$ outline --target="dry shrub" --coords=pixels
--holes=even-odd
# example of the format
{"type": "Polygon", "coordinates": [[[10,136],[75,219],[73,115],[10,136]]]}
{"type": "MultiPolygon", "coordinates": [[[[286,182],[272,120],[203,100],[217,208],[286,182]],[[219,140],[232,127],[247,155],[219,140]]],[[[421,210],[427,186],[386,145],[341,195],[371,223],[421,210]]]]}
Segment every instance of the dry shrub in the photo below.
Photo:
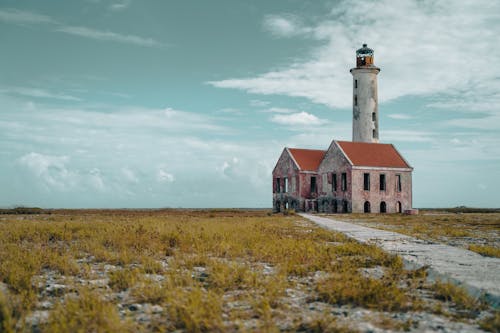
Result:
{"type": "Polygon", "coordinates": [[[103,300],[101,296],[90,290],[86,289],[80,289],[77,297],[66,297],[64,302],[58,303],[55,308],[50,314],[48,323],[43,327],[43,331],[52,333],[73,332],[135,332],[136,328],[131,323],[121,321],[115,306],[111,303],[103,300]]]}
{"type": "Polygon", "coordinates": [[[169,294],[167,302],[169,319],[173,327],[179,329],[184,329],[189,332],[223,331],[222,310],[222,300],[221,296],[211,291],[207,291],[199,287],[194,287],[189,290],[178,288],[172,290],[169,294]]]}
{"type": "Polygon", "coordinates": [[[480,254],[484,256],[500,258],[500,248],[494,247],[495,246],[480,245],[470,244],[468,248],[469,250],[480,254]]]}
{"type": "Polygon", "coordinates": [[[447,302],[452,302],[458,310],[465,310],[473,312],[483,309],[485,305],[479,300],[469,295],[465,289],[450,282],[446,282],[436,281],[432,287],[432,290],[435,298],[447,302]]]}
{"type": "Polygon", "coordinates": [[[331,304],[340,305],[348,304],[387,311],[397,311],[409,309],[411,305],[409,298],[405,295],[404,291],[397,287],[396,281],[387,279],[380,280],[364,277],[353,271],[334,273],[317,284],[317,290],[322,300],[331,304]]]}

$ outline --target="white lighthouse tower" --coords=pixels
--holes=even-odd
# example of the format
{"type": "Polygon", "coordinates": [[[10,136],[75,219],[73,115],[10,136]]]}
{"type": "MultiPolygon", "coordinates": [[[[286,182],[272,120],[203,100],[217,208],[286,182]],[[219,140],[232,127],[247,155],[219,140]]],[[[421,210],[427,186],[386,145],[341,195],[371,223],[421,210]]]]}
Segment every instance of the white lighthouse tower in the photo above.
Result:
{"type": "Polygon", "coordinates": [[[356,51],[356,67],[349,70],[353,76],[353,137],[352,141],[357,142],[373,142],[377,143],[379,141],[378,112],[377,75],[381,70],[374,65],[374,51],[366,46],[368,45],[363,43],[363,47],[356,51]]]}

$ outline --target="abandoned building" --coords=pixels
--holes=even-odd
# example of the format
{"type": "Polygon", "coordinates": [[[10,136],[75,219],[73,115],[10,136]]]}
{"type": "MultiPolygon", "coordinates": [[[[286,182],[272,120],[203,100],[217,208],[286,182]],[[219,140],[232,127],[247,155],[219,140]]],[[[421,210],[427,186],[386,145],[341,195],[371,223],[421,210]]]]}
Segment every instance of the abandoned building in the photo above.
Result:
{"type": "Polygon", "coordinates": [[[356,67],[350,70],[353,77],[353,127],[352,142],[333,140],[327,150],[319,150],[292,148],[284,148],[273,171],[273,211],[278,212],[289,209],[300,211],[312,211],[332,213],[364,213],[401,213],[412,208],[412,168],[392,144],[379,143],[377,84],[377,76],[380,71],[374,64],[373,50],[364,45],[356,51],[356,67]]]}

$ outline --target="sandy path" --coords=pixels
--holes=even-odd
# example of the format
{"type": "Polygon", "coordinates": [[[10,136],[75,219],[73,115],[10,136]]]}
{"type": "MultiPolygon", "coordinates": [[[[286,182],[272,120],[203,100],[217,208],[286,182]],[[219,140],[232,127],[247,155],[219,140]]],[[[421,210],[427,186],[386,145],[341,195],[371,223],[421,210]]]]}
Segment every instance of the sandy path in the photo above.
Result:
{"type": "Polygon", "coordinates": [[[500,307],[500,259],[484,257],[474,252],[451,246],[422,240],[394,232],[386,231],[362,226],[309,214],[298,214],[301,216],[316,223],[325,228],[340,232],[363,243],[372,243],[391,253],[400,255],[407,266],[415,268],[427,266],[430,278],[437,278],[450,281],[462,285],[473,295],[485,294],[487,300],[495,307],[500,307]]]}

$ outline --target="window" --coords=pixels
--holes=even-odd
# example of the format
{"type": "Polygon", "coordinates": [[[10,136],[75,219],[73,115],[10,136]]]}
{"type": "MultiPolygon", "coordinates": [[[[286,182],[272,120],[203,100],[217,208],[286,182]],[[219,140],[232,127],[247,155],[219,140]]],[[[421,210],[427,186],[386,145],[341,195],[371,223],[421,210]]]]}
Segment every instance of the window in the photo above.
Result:
{"type": "Polygon", "coordinates": [[[346,173],[342,173],[341,176],[341,187],[342,191],[346,191],[347,189],[347,177],[346,173]]]}
{"type": "Polygon", "coordinates": [[[376,114],[374,111],[372,114],[372,121],[374,121],[375,123],[376,119],[376,114]]]}
{"type": "Polygon", "coordinates": [[[357,95],[355,95],[354,98],[354,105],[357,106],[358,104],[357,95]]]}
{"type": "Polygon", "coordinates": [[[333,192],[337,191],[337,177],[336,173],[333,173],[332,176],[332,190],[333,192]]]}
{"type": "Polygon", "coordinates": [[[292,177],[291,180],[292,193],[293,192],[297,191],[296,190],[296,177],[292,177]]]}
{"type": "Polygon", "coordinates": [[[386,179],[385,174],[380,174],[380,189],[381,191],[385,191],[386,189],[386,179]]]}
{"type": "Polygon", "coordinates": [[[312,176],[311,178],[310,185],[310,191],[311,193],[315,193],[317,192],[316,177],[312,176]]]}
{"type": "Polygon", "coordinates": [[[286,176],[284,179],[284,191],[286,194],[289,190],[288,185],[288,179],[286,176]]]}
{"type": "Polygon", "coordinates": [[[374,128],[372,132],[372,137],[375,138],[377,138],[376,134],[376,130],[374,128]]]}
{"type": "Polygon", "coordinates": [[[364,190],[366,191],[370,191],[370,174],[368,173],[364,173],[364,190]]]}
{"type": "Polygon", "coordinates": [[[322,176],[322,190],[320,191],[325,192],[326,192],[328,187],[328,174],[326,173],[325,172],[322,176]]]}
{"type": "Polygon", "coordinates": [[[356,90],[358,87],[358,82],[356,79],[354,83],[356,90]]]}
{"type": "Polygon", "coordinates": [[[387,212],[386,205],[386,204],[383,200],[380,204],[380,213],[385,213],[387,212]]]}
{"type": "Polygon", "coordinates": [[[280,178],[276,178],[276,192],[279,193],[280,193],[281,189],[280,178]]]}
{"type": "Polygon", "coordinates": [[[371,211],[371,207],[369,206],[371,206],[369,201],[366,201],[364,204],[364,213],[370,213],[371,211]]]}
{"type": "Polygon", "coordinates": [[[396,176],[396,188],[397,192],[401,192],[402,190],[401,176],[402,175],[398,174],[396,176]]]}

